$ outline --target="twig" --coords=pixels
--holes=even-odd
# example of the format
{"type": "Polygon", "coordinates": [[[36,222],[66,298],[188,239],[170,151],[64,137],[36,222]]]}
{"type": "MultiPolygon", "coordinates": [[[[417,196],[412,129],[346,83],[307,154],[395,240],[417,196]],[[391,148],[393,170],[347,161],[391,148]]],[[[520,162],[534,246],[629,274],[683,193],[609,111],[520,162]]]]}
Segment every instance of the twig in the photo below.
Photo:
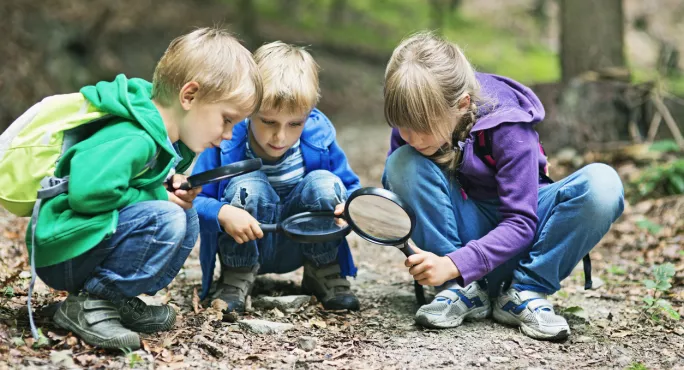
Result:
{"type": "Polygon", "coordinates": [[[662,120],[662,116],[659,111],[656,111],[649,126],[649,128],[647,136],[647,142],[651,144],[654,140],[662,120]]]}
{"type": "Polygon", "coordinates": [[[354,349],[353,341],[351,345],[349,348],[348,348],[331,357],[330,360],[333,360],[342,356],[353,349],[354,349]]]}
{"type": "Polygon", "coordinates": [[[652,100],[655,105],[656,109],[661,113],[677,144],[681,150],[684,150],[684,138],[678,128],[676,123],[671,114],[669,110],[665,105],[661,97],[657,95],[653,95],[652,100]]]}

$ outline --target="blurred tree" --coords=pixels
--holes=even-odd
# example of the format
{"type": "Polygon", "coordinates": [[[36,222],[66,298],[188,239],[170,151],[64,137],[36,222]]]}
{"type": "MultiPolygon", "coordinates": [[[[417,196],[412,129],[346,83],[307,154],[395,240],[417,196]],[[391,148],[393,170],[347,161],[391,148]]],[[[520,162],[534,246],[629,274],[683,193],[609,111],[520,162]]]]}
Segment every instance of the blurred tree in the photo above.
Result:
{"type": "Polygon", "coordinates": [[[462,0],[430,0],[430,17],[431,23],[430,27],[437,32],[441,33],[441,29],[443,28],[444,24],[445,17],[453,15],[460,7],[462,3],[462,0]]]}
{"type": "Polygon", "coordinates": [[[347,7],[347,0],[333,0],[330,6],[328,19],[330,24],[333,26],[338,26],[344,24],[346,19],[347,7]]]}
{"type": "Polygon", "coordinates": [[[284,15],[292,20],[297,21],[299,20],[299,12],[300,0],[280,0],[280,9],[283,15],[284,15]]]}
{"type": "Polygon", "coordinates": [[[566,81],[587,71],[600,72],[622,70],[627,74],[624,50],[624,21],[622,0],[560,0],[561,46],[561,58],[562,80],[566,81]]]}
{"type": "Polygon", "coordinates": [[[240,14],[241,14],[239,24],[242,37],[247,44],[253,46],[260,44],[257,25],[258,19],[258,12],[252,0],[240,0],[238,5],[240,14]]]}

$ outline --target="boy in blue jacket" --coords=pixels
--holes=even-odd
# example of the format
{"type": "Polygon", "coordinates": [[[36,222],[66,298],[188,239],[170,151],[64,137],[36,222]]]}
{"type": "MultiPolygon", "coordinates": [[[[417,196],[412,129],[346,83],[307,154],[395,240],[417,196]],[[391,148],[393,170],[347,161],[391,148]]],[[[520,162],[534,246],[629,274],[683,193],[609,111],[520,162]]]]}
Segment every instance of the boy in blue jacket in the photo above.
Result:
{"type": "Polygon", "coordinates": [[[246,298],[249,294],[257,274],[290,272],[304,265],[303,290],[316,296],[326,309],[359,310],[359,303],[346,278],[357,273],[345,238],[332,242],[308,244],[294,242],[281,233],[264,234],[258,225],[277,222],[299,212],[333,210],[341,214],[348,194],[360,187],[358,176],[352,171],[343,152],[336,142],[334,128],[329,119],[315,107],[319,99],[318,66],[309,53],[302,48],[275,41],[258,49],[254,56],[263,80],[264,95],[259,112],[235,126],[231,140],[222,142],[219,148],[209,148],[201,154],[194,169],[196,173],[250,158],[261,158],[264,164],[261,170],[205,186],[194,202],[200,218],[201,232],[200,258],[203,272],[202,300],[208,295],[218,252],[222,275],[212,291],[212,298],[226,301],[229,311],[243,312],[246,298]]]}

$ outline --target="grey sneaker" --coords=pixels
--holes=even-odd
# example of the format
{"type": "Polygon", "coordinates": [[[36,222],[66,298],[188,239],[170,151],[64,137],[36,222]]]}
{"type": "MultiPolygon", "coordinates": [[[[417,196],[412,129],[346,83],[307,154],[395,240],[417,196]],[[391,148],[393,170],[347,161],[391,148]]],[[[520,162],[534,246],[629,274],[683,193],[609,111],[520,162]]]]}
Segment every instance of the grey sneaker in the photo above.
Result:
{"type": "Polygon", "coordinates": [[[126,300],[116,305],[121,318],[121,323],[126,327],[134,331],[142,333],[154,333],[160,331],[170,330],[174,325],[176,321],[176,313],[174,309],[167,305],[156,306],[147,304],[139,298],[134,297],[126,300]]]}
{"type": "Polygon", "coordinates": [[[108,349],[128,348],[132,350],[140,349],[140,339],[138,334],[124,327],[121,322],[121,318],[116,307],[112,302],[91,296],[85,293],[78,295],[70,294],[60,306],[53,318],[55,323],[60,327],[70,331],[84,340],[88,344],[108,349]]]}
{"type": "Polygon", "coordinates": [[[359,301],[351,290],[349,281],[342,277],[340,267],[337,261],[317,267],[307,260],[304,265],[304,274],[302,282],[302,290],[307,294],[313,294],[322,303],[324,308],[330,310],[351,310],[358,311],[360,307],[359,301]]]}
{"type": "Polygon", "coordinates": [[[415,321],[419,324],[425,327],[436,328],[450,328],[460,326],[465,319],[475,320],[487,318],[491,311],[491,304],[486,290],[482,289],[476,281],[463,288],[456,284],[449,285],[435,296],[434,300],[428,304],[421,306],[418,310],[415,316],[415,321]]]}
{"type": "Polygon", "coordinates": [[[223,311],[226,313],[233,311],[240,313],[244,312],[246,297],[251,293],[257,273],[259,269],[259,265],[244,267],[228,267],[222,264],[222,271],[220,280],[216,284],[216,289],[212,295],[213,299],[219,299],[225,302],[229,306],[223,311]]]}
{"type": "Polygon", "coordinates": [[[530,291],[518,291],[513,288],[510,288],[498,298],[494,307],[493,317],[497,322],[518,327],[520,328],[523,333],[532,338],[542,340],[561,340],[567,338],[571,332],[568,323],[562,316],[556,315],[553,309],[553,305],[546,299],[546,295],[530,291]]]}

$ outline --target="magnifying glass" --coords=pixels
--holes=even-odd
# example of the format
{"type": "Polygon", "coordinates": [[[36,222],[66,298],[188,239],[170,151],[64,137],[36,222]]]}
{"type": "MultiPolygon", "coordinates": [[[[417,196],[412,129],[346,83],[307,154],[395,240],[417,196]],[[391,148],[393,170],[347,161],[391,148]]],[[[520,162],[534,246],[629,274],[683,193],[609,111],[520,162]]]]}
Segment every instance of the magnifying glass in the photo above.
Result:
{"type": "MultiPolygon", "coordinates": [[[[366,187],[354,191],[346,201],[343,215],[337,216],[331,211],[323,212],[305,212],[293,215],[277,224],[264,224],[260,225],[263,232],[281,232],[294,241],[305,243],[314,243],[331,241],[341,239],[353,231],[362,238],[374,244],[397,247],[407,257],[416,253],[408,243],[415,225],[415,215],[412,209],[394,193],[383,188],[366,187]]],[[[423,287],[414,281],[417,302],[422,305],[426,303],[423,287]]]]}
{"type": "MultiPolygon", "coordinates": [[[[188,177],[186,181],[182,183],[178,189],[183,190],[188,190],[207,184],[216,182],[251,172],[258,170],[262,167],[262,160],[259,158],[254,158],[237,162],[193,175],[188,177]]],[[[170,177],[165,185],[169,189],[173,189],[173,177],[170,177]]]]}

